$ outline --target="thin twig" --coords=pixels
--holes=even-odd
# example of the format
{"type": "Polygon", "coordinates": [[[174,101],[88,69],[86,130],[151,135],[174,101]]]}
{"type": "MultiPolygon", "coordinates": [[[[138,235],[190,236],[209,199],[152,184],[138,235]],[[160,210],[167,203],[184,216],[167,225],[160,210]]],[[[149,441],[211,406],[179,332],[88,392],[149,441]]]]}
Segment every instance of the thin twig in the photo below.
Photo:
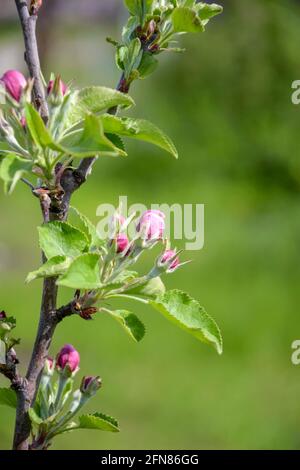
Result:
{"type": "Polygon", "coordinates": [[[17,368],[17,365],[19,362],[13,349],[10,349],[6,354],[6,363],[0,365],[0,373],[4,375],[11,383],[11,388],[16,391],[17,399],[16,427],[16,429],[20,429],[20,424],[23,420],[24,416],[24,410],[26,406],[27,396],[27,380],[20,375],[17,368]]]}
{"type": "MultiPolygon", "coordinates": [[[[40,318],[37,335],[26,377],[26,379],[23,383],[23,393],[18,395],[16,419],[13,448],[16,450],[28,450],[29,446],[29,438],[31,425],[28,414],[28,410],[34,401],[39,382],[39,380],[50,345],[57,322],[55,317],[57,294],[56,278],[44,279],[40,318]]],[[[34,80],[34,85],[33,90],[34,94],[35,104],[45,122],[48,120],[48,109],[45,97],[45,92],[41,76],[40,64],[36,36],[36,27],[37,15],[30,15],[26,0],[15,0],[23,32],[25,47],[25,59],[31,76],[34,80]]],[[[51,217],[49,199],[41,201],[44,222],[48,222],[51,217]]]]}
{"type": "Polygon", "coordinates": [[[36,190],[35,189],[35,186],[28,180],[25,178],[21,178],[21,181],[28,186],[29,186],[32,191],[36,190]]]}
{"type": "Polygon", "coordinates": [[[34,80],[33,89],[36,106],[45,122],[48,120],[48,108],[45,96],[45,90],[43,84],[40,63],[36,34],[36,29],[37,15],[35,14],[30,15],[28,8],[27,1],[25,0],[15,0],[22,28],[25,46],[25,59],[31,76],[34,80]]]}

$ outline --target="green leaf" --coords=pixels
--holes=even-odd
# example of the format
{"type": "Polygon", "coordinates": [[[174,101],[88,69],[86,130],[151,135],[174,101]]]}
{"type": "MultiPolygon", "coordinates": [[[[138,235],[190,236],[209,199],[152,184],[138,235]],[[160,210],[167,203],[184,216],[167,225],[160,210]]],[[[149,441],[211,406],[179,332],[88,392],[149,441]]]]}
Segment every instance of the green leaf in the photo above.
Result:
{"type": "Polygon", "coordinates": [[[125,145],[123,141],[119,136],[115,134],[111,134],[107,133],[106,136],[116,147],[120,149],[126,153],[126,150],[125,145]]]}
{"type": "Polygon", "coordinates": [[[100,277],[99,270],[99,263],[100,255],[93,253],[87,253],[89,254],[84,254],[76,258],[71,264],[65,273],[57,282],[58,286],[59,285],[76,289],[96,289],[101,287],[100,277]]]}
{"type": "Polygon", "coordinates": [[[205,22],[215,16],[222,13],[223,9],[223,7],[217,4],[208,4],[201,2],[195,5],[195,9],[198,13],[199,18],[205,22]]]}
{"type": "Polygon", "coordinates": [[[186,32],[190,32],[195,33],[204,31],[204,27],[200,19],[197,14],[193,9],[189,8],[182,7],[178,7],[173,10],[171,17],[173,26],[174,33],[186,32]]]}
{"type": "Polygon", "coordinates": [[[154,300],[150,301],[150,305],[151,305],[168,319],[203,342],[213,345],[219,354],[222,354],[222,339],[220,331],[215,321],[210,317],[199,303],[184,292],[177,290],[171,290],[154,300]]]}
{"type": "Polygon", "coordinates": [[[48,259],[58,256],[62,256],[74,258],[82,253],[88,247],[88,239],[84,233],[65,222],[53,221],[38,227],[40,248],[42,249],[48,259]]]}
{"type": "Polygon", "coordinates": [[[158,60],[154,57],[152,53],[144,52],[138,70],[140,79],[143,79],[147,77],[155,71],[158,65],[158,60]]]}
{"type": "Polygon", "coordinates": [[[178,6],[189,7],[194,7],[197,0],[181,0],[181,2],[178,2],[178,6]]]}
{"type": "Polygon", "coordinates": [[[104,241],[98,236],[96,228],[89,219],[75,208],[71,206],[69,209],[68,220],[70,224],[77,228],[86,235],[89,241],[90,247],[99,247],[103,245],[104,241]]]}
{"type": "Polygon", "coordinates": [[[100,117],[104,127],[104,131],[108,133],[113,133],[132,138],[145,141],[153,144],[167,151],[176,158],[178,158],[178,153],[171,139],[166,134],[153,124],[150,122],[145,120],[132,118],[120,118],[106,114],[100,117]]]}
{"type": "Polygon", "coordinates": [[[139,274],[135,271],[123,270],[113,281],[103,285],[102,288],[111,290],[122,286],[126,283],[128,283],[134,280],[138,275],[139,274]]]}
{"type": "Polygon", "coordinates": [[[130,16],[128,19],[127,24],[123,27],[122,34],[122,39],[125,44],[127,44],[131,41],[133,33],[138,26],[139,24],[139,18],[136,16],[130,16]]]}
{"type": "Polygon", "coordinates": [[[75,157],[84,158],[99,155],[113,156],[114,157],[127,155],[124,151],[115,146],[104,134],[103,130],[102,121],[96,116],[91,114],[86,116],[84,122],[84,128],[73,132],[64,137],[60,142],[60,146],[64,149],[65,153],[69,154],[75,157]]]}
{"type": "Polygon", "coordinates": [[[119,322],[127,333],[128,333],[131,338],[138,342],[144,337],[145,333],[145,328],[143,324],[136,315],[126,310],[121,310],[111,311],[106,309],[104,310],[108,313],[119,322]]]}
{"type": "MultiPolygon", "coordinates": [[[[3,152],[10,152],[11,154],[11,148],[7,142],[1,141],[0,142],[0,155],[2,151],[3,152]]],[[[1,135],[0,138],[1,140],[1,135]]]]}
{"type": "Polygon", "coordinates": [[[84,429],[92,429],[113,432],[119,432],[118,421],[113,418],[104,414],[100,413],[96,413],[92,414],[86,414],[79,417],[79,428],[84,429]]]}
{"type": "Polygon", "coordinates": [[[119,106],[127,108],[135,104],[134,103],[133,99],[128,95],[107,87],[92,87],[84,88],[78,92],[76,99],[72,105],[71,109],[69,112],[69,124],[71,125],[84,119],[88,113],[92,113],[96,114],[115,106],[119,106]]]}
{"type": "Polygon", "coordinates": [[[47,129],[43,120],[38,112],[31,104],[27,103],[25,109],[26,123],[32,138],[36,145],[41,148],[53,147],[56,151],[56,147],[53,141],[52,137],[47,129]]]}
{"type": "Polygon", "coordinates": [[[15,391],[11,390],[13,389],[4,388],[0,388],[0,405],[2,405],[10,407],[14,409],[17,407],[17,397],[15,391]]]}
{"type": "Polygon", "coordinates": [[[164,285],[160,277],[157,277],[150,280],[144,284],[140,286],[135,288],[129,289],[125,291],[126,295],[128,295],[141,296],[150,300],[155,299],[160,295],[164,294],[166,290],[164,285]]]}
{"type": "MultiPolygon", "coordinates": [[[[144,1],[142,0],[124,0],[125,5],[130,13],[131,15],[135,15],[141,17],[143,13],[143,5],[144,1]]],[[[148,4],[151,2],[148,0],[147,1],[148,4]]],[[[152,4],[152,0],[151,1],[152,4]]]]}
{"type": "Polygon", "coordinates": [[[22,178],[24,174],[31,172],[33,166],[33,162],[22,158],[18,156],[13,154],[8,154],[2,161],[0,167],[0,177],[4,182],[4,190],[6,194],[11,194],[19,180],[22,178]]]}
{"type": "Polygon", "coordinates": [[[30,419],[33,424],[38,426],[43,423],[43,420],[38,416],[36,412],[33,408],[29,408],[28,412],[30,419]]]}
{"type": "Polygon", "coordinates": [[[124,56],[123,61],[125,73],[125,79],[128,80],[133,72],[139,68],[143,54],[143,52],[141,48],[141,43],[139,38],[132,39],[124,51],[124,56]]]}
{"type": "Polygon", "coordinates": [[[34,271],[29,273],[27,277],[25,282],[28,283],[34,280],[39,278],[43,278],[54,277],[62,274],[66,271],[70,264],[72,260],[64,256],[56,256],[51,258],[38,269],[34,271]]]}

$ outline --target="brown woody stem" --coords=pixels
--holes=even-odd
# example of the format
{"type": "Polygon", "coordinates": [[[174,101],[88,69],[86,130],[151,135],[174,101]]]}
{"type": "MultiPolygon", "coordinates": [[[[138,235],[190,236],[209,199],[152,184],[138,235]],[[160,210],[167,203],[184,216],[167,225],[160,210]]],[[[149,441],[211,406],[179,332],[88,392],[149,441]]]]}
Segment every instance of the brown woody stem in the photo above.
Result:
{"type": "MultiPolygon", "coordinates": [[[[57,324],[66,317],[74,314],[73,301],[57,310],[57,293],[56,278],[48,278],[44,280],[39,324],[30,362],[25,380],[21,378],[15,369],[14,375],[9,377],[13,387],[17,392],[17,407],[13,449],[18,450],[29,450],[29,439],[31,427],[28,412],[29,408],[33,405],[39,385],[39,381],[57,324]]],[[[39,195],[44,223],[54,220],[66,220],[72,195],[86,180],[96,159],[92,157],[82,160],[77,169],[68,168],[63,171],[58,180],[59,191],[55,194],[39,195]]],[[[46,123],[49,116],[47,102],[45,98],[45,90],[43,84],[36,35],[36,29],[37,15],[29,13],[27,2],[23,0],[15,0],[23,32],[25,47],[25,59],[31,76],[34,80],[33,90],[35,105],[46,123]]],[[[129,87],[122,75],[117,89],[124,92],[128,92],[129,87]]],[[[108,112],[115,115],[118,108],[111,108],[108,112]]]]}

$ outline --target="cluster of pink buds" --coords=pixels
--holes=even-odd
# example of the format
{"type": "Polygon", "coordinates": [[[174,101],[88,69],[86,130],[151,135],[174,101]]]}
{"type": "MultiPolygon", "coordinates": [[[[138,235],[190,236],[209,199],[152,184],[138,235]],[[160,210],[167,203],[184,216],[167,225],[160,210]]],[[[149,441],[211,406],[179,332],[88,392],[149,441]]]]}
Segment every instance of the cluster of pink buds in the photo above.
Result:
{"type": "MultiPolygon", "coordinates": [[[[52,358],[48,357],[46,361],[45,367],[52,373],[55,367],[58,372],[64,376],[73,376],[79,371],[80,355],[78,351],[70,344],[67,344],[62,347],[56,358],[56,365],[52,358]]],[[[83,394],[85,394],[92,397],[101,386],[102,382],[99,376],[85,376],[82,380],[80,390],[83,394]]]]}
{"type": "Polygon", "coordinates": [[[111,222],[111,234],[107,245],[108,249],[104,264],[104,269],[102,273],[102,281],[107,282],[111,282],[124,269],[136,262],[142,252],[146,249],[150,249],[159,242],[163,242],[165,246],[163,251],[156,261],[155,265],[148,275],[149,279],[159,276],[164,273],[172,273],[185,263],[180,263],[179,257],[180,252],[171,248],[169,243],[164,239],[165,225],[165,214],[159,210],[147,210],[142,214],[137,223],[135,230],[136,234],[131,241],[125,232],[135,216],[133,213],[127,220],[118,212],[115,213],[111,222]],[[115,263],[113,268],[110,267],[111,260],[115,263]]]}
{"type": "Polygon", "coordinates": [[[80,353],[70,344],[65,344],[58,353],[55,359],[48,357],[46,358],[43,373],[41,377],[39,392],[37,399],[39,405],[43,411],[43,419],[52,417],[54,418],[59,414],[65,414],[60,419],[56,425],[66,424],[72,416],[79,411],[82,407],[100,388],[102,384],[101,380],[99,376],[83,376],[80,387],[73,392],[74,378],[79,369],[80,359],[80,353]],[[68,399],[72,396],[71,400],[68,399]]]}
{"type": "MultiPolygon", "coordinates": [[[[117,212],[112,219],[112,235],[108,246],[114,246],[114,253],[123,257],[130,257],[135,260],[144,249],[152,248],[158,242],[164,241],[165,221],[165,214],[159,210],[146,210],[141,216],[136,226],[136,236],[133,241],[130,241],[124,232],[134,217],[134,213],[127,220],[117,212]]],[[[179,254],[176,250],[172,250],[168,243],[164,251],[157,261],[157,266],[161,272],[165,271],[169,273],[173,272],[181,265],[179,258],[179,254]]]]}

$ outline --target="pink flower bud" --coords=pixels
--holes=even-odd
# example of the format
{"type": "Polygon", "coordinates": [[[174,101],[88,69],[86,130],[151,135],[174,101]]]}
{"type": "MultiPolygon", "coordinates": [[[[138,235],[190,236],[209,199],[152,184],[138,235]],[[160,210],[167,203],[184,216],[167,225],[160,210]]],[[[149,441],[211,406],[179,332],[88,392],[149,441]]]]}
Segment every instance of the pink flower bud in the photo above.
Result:
{"type": "Polygon", "coordinates": [[[25,78],[22,73],[16,70],[9,70],[4,74],[0,80],[4,85],[7,92],[8,93],[12,96],[12,98],[18,102],[20,101],[21,97],[23,91],[27,85],[27,82],[25,78]]]}
{"type": "Polygon", "coordinates": [[[98,391],[102,384],[101,379],[99,376],[84,376],[82,380],[80,388],[80,391],[84,394],[90,395],[91,396],[95,394],[98,391]]]}
{"type": "Polygon", "coordinates": [[[68,344],[66,344],[60,351],[57,356],[56,361],[57,368],[60,370],[65,370],[63,369],[68,368],[71,372],[75,372],[78,368],[80,360],[80,356],[78,352],[72,345],[68,344]]]}
{"type": "Polygon", "coordinates": [[[116,238],[116,245],[117,253],[122,253],[128,248],[129,242],[128,238],[125,233],[120,233],[116,238]]]}
{"type": "Polygon", "coordinates": [[[0,314],[0,320],[6,319],[7,317],[5,312],[3,311],[1,311],[0,314]]]}
{"type": "Polygon", "coordinates": [[[38,12],[42,5],[42,0],[31,0],[30,9],[30,14],[33,15],[37,15],[38,12]]]}
{"type": "Polygon", "coordinates": [[[149,210],[143,213],[137,226],[137,232],[140,232],[143,237],[147,240],[152,240],[161,239],[165,228],[165,224],[164,220],[165,216],[161,211],[157,210],[149,210]]]}
{"type": "Polygon", "coordinates": [[[55,362],[54,362],[53,358],[49,357],[47,357],[45,361],[44,370],[44,374],[48,376],[52,376],[54,371],[55,362]]]}
{"type": "Polygon", "coordinates": [[[172,250],[166,250],[163,254],[161,258],[161,263],[167,263],[171,261],[171,263],[168,268],[168,269],[171,273],[173,271],[179,266],[180,262],[178,255],[176,258],[176,251],[172,250]]]}
{"type": "Polygon", "coordinates": [[[27,124],[26,119],[23,115],[20,120],[21,126],[25,129],[27,124]]]}
{"type": "Polygon", "coordinates": [[[46,359],[45,364],[46,362],[46,364],[50,371],[51,370],[54,368],[54,359],[49,356],[46,359]]]}
{"type": "Polygon", "coordinates": [[[156,22],[152,19],[149,23],[147,31],[150,37],[152,36],[156,29],[156,22]]]}
{"type": "MultiPolygon", "coordinates": [[[[58,85],[63,96],[65,95],[68,89],[67,85],[59,78],[58,85]]],[[[50,80],[48,84],[47,93],[49,95],[53,92],[55,84],[55,80],[50,80]]]]}

